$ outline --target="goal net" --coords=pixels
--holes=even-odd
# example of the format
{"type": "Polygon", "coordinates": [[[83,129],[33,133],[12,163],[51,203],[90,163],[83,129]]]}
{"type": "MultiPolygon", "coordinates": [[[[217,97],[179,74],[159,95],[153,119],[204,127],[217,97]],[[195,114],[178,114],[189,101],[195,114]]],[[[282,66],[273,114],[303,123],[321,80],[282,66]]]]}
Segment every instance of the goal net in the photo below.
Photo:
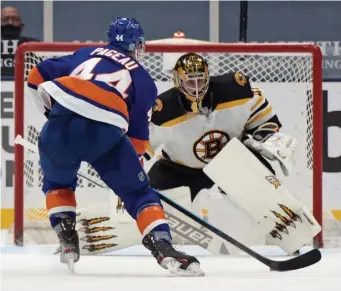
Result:
{"type": "MultiPolygon", "coordinates": [[[[167,40],[148,42],[143,64],[156,83],[160,93],[172,87],[172,77],[171,70],[180,55],[187,52],[196,52],[203,55],[207,59],[212,76],[234,71],[241,71],[250,77],[253,87],[261,88],[277,113],[283,124],[282,131],[291,135],[297,139],[299,146],[297,153],[297,162],[296,167],[292,175],[284,181],[286,186],[310,207],[318,221],[322,224],[323,209],[322,204],[322,72],[322,58],[320,50],[317,46],[307,44],[216,44],[184,39],[171,39],[167,40]]],[[[15,134],[21,134],[33,144],[37,144],[37,137],[45,121],[45,117],[40,115],[26,92],[26,80],[29,70],[43,59],[69,54],[81,47],[95,44],[63,43],[27,43],[17,51],[16,68],[15,134]]],[[[23,235],[28,228],[38,233],[39,225],[46,225],[47,217],[45,206],[45,200],[41,190],[42,182],[42,175],[37,155],[29,150],[16,145],[15,150],[15,213],[14,238],[16,243],[21,244],[23,240],[23,235]]],[[[83,178],[79,177],[77,192],[78,206],[83,207],[97,203],[102,199],[107,199],[108,192],[96,184],[103,184],[93,169],[85,163],[81,169],[97,183],[93,183],[83,178]]],[[[323,242],[322,233],[317,236],[315,243],[321,247],[323,242]]],[[[328,233],[328,223],[323,223],[324,232],[328,233]]]]}

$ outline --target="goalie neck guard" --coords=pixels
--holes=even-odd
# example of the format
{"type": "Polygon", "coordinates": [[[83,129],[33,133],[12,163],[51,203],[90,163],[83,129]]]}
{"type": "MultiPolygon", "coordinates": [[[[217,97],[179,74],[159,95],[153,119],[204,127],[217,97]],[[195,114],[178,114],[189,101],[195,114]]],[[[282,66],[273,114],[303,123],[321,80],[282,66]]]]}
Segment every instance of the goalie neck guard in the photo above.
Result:
{"type": "Polygon", "coordinates": [[[192,109],[194,112],[201,111],[202,101],[209,87],[209,74],[208,65],[204,58],[197,54],[193,53],[189,53],[180,57],[177,61],[173,70],[173,78],[174,84],[181,92],[185,94],[186,98],[192,103],[192,109]]]}

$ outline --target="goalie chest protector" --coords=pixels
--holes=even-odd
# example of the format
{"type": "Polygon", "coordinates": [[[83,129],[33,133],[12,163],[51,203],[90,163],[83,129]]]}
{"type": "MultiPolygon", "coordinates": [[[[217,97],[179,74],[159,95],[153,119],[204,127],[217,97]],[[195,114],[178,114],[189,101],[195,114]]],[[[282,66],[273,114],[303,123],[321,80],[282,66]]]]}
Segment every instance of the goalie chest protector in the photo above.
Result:
{"type": "Polygon", "coordinates": [[[191,106],[185,95],[176,88],[172,88],[165,92],[159,95],[152,117],[150,129],[150,140],[153,148],[163,144],[163,150],[172,161],[192,167],[197,168],[202,168],[213,159],[216,154],[234,137],[239,139],[243,136],[244,126],[250,117],[251,109],[255,102],[248,78],[239,72],[213,77],[211,77],[209,89],[204,98],[203,103],[203,107],[211,108],[212,111],[208,114],[199,114],[191,111],[191,106]]]}

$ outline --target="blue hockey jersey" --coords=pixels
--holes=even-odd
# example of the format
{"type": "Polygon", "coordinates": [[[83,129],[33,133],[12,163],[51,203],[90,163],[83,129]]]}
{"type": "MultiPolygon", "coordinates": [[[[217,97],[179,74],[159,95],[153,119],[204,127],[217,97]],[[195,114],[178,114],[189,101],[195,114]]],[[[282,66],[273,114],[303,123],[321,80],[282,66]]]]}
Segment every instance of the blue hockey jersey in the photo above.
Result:
{"type": "Polygon", "coordinates": [[[31,70],[28,77],[28,85],[31,90],[36,101],[43,111],[52,107],[51,97],[57,102],[72,111],[87,118],[114,125],[123,129],[127,134],[135,147],[138,154],[143,154],[148,144],[149,138],[148,126],[154,104],[157,97],[157,89],[155,84],[148,72],[134,59],[117,50],[112,46],[108,45],[103,47],[93,47],[83,48],[70,55],[57,58],[44,60],[31,70]]]}

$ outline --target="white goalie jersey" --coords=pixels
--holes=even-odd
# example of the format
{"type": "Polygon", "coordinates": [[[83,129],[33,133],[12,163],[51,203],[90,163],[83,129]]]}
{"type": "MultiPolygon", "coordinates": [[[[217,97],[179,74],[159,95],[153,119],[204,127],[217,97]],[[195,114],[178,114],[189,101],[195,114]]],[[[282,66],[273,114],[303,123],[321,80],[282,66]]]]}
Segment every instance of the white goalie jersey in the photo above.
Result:
{"type": "Polygon", "coordinates": [[[280,129],[281,125],[271,106],[262,93],[261,89],[251,88],[248,77],[239,72],[212,77],[210,81],[209,88],[202,102],[205,113],[199,114],[191,110],[191,104],[178,89],[173,88],[159,95],[152,117],[150,127],[150,154],[163,143],[162,151],[164,156],[174,162],[193,168],[202,168],[212,160],[217,154],[231,139],[235,137],[241,140],[246,134],[252,134],[261,125],[267,122],[274,122],[280,129]]]}

